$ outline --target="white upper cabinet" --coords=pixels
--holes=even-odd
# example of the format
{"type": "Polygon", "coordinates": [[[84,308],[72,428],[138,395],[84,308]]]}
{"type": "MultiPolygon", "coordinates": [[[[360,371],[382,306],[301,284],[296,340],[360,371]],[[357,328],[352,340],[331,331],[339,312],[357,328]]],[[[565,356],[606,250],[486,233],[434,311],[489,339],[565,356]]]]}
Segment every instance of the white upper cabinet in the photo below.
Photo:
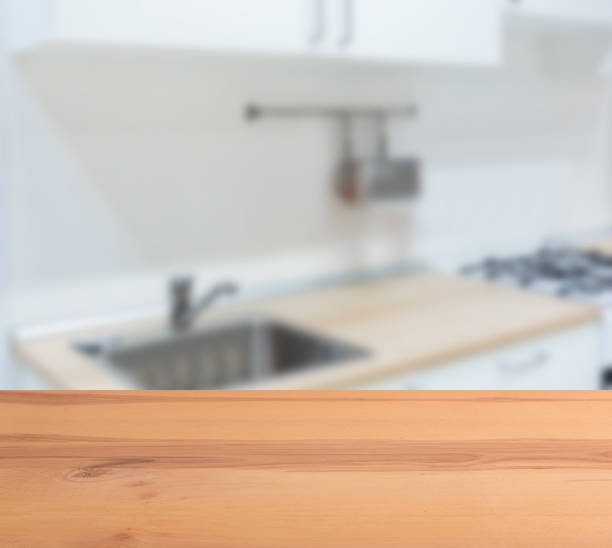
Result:
{"type": "Polygon", "coordinates": [[[173,46],[191,48],[249,50],[288,52],[303,50],[309,42],[318,16],[306,0],[86,0],[57,0],[55,33],[63,41],[85,41],[158,46],[162,47],[173,46]]]}
{"type": "Polygon", "coordinates": [[[561,20],[572,23],[599,24],[604,25],[612,23],[612,0],[506,0],[506,6],[511,13],[528,16],[561,20]]]}
{"type": "Polygon", "coordinates": [[[612,0],[505,0],[504,13],[507,50],[513,51],[512,44],[520,46],[514,48],[515,55],[509,54],[510,63],[517,69],[525,69],[529,72],[549,77],[574,78],[596,78],[602,76],[608,77],[612,71],[612,0]],[[526,51],[531,51],[531,59],[524,55],[526,51]]]}
{"type": "Polygon", "coordinates": [[[238,50],[287,53],[304,51],[320,31],[322,16],[317,4],[306,0],[11,0],[13,21],[22,36],[27,36],[28,40],[18,38],[12,42],[19,47],[54,44],[132,45],[139,46],[189,48],[211,50],[238,50]],[[33,40],[33,27],[37,33],[37,40],[33,40]]]}
{"type": "Polygon", "coordinates": [[[331,57],[442,63],[493,63],[499,60],[501,36],[499,0],[11,0],[17,33],[16,49],[48,45],[124,45],[189,48],[208,51],[229,50],[331,57]]]}
{"type": "Polygon", "coordinates": [[[420,62],[486,64],[495,64],[500,61],[502,36],[500,3],[495,0],[341,0],[345,10],[344,21],[339,33],[338,44],[347,54],[360,57],[396,60],[408,59],[420,62]]]}

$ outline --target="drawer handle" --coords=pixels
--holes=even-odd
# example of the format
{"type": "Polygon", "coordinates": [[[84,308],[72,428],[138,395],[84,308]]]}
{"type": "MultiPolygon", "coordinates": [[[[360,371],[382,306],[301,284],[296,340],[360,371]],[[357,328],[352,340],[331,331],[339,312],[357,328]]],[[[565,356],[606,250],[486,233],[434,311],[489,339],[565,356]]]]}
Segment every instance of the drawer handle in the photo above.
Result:
{"type": "Polygon", "coordinates": [[[549,357],[547,353],[541,350],[530,359],[518,362],[502,362],[499,366],[499,370],[504,373],[516,374],[525,372],[536,368],[542,366],[549,361],[549,357]]]}

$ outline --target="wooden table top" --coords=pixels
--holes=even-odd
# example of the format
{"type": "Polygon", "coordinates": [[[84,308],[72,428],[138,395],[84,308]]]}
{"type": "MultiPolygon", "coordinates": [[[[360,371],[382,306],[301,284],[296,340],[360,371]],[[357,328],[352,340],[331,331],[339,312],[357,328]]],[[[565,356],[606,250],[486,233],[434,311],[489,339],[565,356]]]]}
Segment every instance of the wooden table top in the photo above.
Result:
{"type": "Polygon", "coordinates": [[[612,543],[612,396],[604,392],[191,392],[0,392],[0,545],[12,548],[158,548],[427,547],[610,547],[612,543]]]}

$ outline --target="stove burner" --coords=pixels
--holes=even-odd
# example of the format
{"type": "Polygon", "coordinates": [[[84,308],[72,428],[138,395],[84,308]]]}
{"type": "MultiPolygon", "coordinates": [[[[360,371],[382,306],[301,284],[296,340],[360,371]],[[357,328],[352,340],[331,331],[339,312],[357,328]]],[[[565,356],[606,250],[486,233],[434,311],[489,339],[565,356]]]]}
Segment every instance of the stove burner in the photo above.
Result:
{"type": "Polygon", "coordinates": [[[612,296],[612,257],[593,251],[583,251],[571,248],[542,248],[531,254],[505,258],[488,257],[481,262],[467,265],[459,270],[463,274],[504,283],[569,298],[586,299],[600,298],[605,292],[612,296]]]}

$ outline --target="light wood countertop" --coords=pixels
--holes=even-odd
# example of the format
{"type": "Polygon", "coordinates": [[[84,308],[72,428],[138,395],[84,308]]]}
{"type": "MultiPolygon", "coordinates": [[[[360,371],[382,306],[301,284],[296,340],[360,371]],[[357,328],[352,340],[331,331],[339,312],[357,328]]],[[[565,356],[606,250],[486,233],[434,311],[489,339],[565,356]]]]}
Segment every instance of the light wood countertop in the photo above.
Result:
{"type": "Polygon", "coordinates": [[[604,255],[612,255],[612,235],[604,237],[582,243],[578,245],[579,248],[584,250],[593,251],[600,253],[604,255]]]}
{"type": "Polygon", "coordinates": [[[140,392],[0,392],[0,533],[2,547],[71,548],[301,548],[324,547],[379,548],[549,547],[593,548],[610,546],[610,507],[612,479],[612,393],[601,392],[140,392]]]}
{"type": "MultiPolygon", "coordinates": [[[[269,316],[367,348],[372,352],[370,357],[324,368],[311,369],[299,374],[266,383],[263,387],[316,389],[349,387],[413,369],[428,367],[586,323],[598,321],[600,314],[596,308],[484,282],[437,273],[427,272],[370,281],[269,299],[219,307],[203,313],[202,324],[255,314],[269,316]]],[[[13,349],[20,358],[37,369],[61,388],[89,389],[122,388],[118,381],[105,370],[71,349],[75,340],[107,334],[153,331],[163,328],[165,319],[153,318],[147,321],[135,321],[120,325],[14,340],[13,349]]]]}

